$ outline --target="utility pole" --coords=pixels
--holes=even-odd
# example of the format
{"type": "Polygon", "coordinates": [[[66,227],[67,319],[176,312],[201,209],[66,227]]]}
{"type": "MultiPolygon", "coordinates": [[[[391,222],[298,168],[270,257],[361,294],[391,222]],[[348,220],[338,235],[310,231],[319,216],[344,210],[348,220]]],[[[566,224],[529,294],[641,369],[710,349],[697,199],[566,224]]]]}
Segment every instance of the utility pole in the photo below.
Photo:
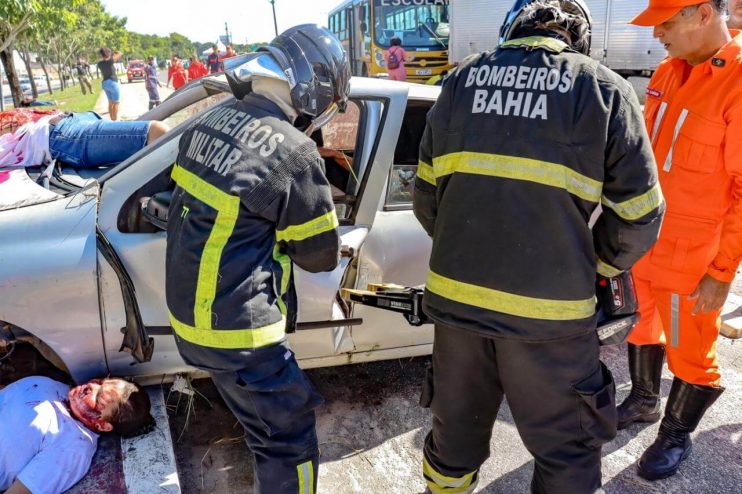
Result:
{"type": "Polygon", "coordinates": [[[276,18],[275,5],[275,0],[269,0],[272,5],[273,15],[274,25],[275,35],[278,36],[277,22],[276,18]]]}
{"type": "Polygon", "coordinates": [[[227,43],[225,44],[231,45],[231,40],[230,36],[227,22],[225,22],[225,31],[227,43]]]}

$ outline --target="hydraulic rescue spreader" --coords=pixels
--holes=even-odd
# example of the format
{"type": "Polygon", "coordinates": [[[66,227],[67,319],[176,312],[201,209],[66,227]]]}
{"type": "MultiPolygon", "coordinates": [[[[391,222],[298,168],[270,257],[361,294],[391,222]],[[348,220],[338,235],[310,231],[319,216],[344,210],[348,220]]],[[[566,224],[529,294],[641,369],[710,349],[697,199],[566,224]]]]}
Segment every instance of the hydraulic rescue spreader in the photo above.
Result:
{"type": "MultiPolygon", "coordinates": [[[[597,305],[596,310],[598,316],[597,331],[601,346],[623,343],[639,319],[638,306],[632,278],[630,272],[625,272],[616,277],[606,278],[599,275],[596,284],[597,305]]],[[[391,284],[368,284],[368,290],[342,289],[342,297],[348,301],[399,313],[405,318],[410,325],[417,326],[432,322],[423,311],[422,303],[424,287],[408,287],[391,284]]]]}

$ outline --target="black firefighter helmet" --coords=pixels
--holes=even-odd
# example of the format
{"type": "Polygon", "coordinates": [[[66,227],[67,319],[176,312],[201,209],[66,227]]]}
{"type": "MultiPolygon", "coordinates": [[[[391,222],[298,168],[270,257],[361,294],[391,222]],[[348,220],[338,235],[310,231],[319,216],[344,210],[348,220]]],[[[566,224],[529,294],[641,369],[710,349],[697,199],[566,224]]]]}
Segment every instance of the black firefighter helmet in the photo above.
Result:
{"type": "Polygon", "coordinates": [[[269,45],[259,48],[256,52],[225,60],[225,73],[236,98],[241,99],[252,90],[252,80],[256,77],[266,77],[285,81],[289,84],[292,104],[300,117],[311,122],[311,129],[316,130],[328,122],[337,111],[345,112],[349,93],[351,72],[347,56],[339,40],[325,28],[314,24],[305,24],[293,27],[278,35],[269,45]]]}
{"type": "Polygon", "coordinates": [[[576,51],[589,56],[591,41],[592,18],[588,7],[584,0],[516,0],[513,6],[507,14],[500,32],[500,43],[513,39],[514,35],[523,36],[517,32],[526,26],[536,29],[553,31],[565,38],[566,42],[576,51]]]}

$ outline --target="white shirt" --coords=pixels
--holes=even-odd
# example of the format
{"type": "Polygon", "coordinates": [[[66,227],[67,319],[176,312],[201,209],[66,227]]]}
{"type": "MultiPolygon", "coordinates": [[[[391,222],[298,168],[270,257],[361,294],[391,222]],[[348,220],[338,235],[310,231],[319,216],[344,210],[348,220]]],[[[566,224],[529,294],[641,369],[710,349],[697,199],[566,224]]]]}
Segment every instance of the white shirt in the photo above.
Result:
{"type": "Polygon", "coordinates": [[[53,115],[40,118],[37,122],[28,122],[14,132],[0,136],[0,167],[25,167],[45,164],[51,161],[51,156],[49,147],[50,121],[53,115]]]}
{"type": "Polygon", "coordinates": [[[30,377],[19,380],[0,391],[0,491],[7,490],[17,478],[34,494],[54,494],[63,492],[75,484],[87,473],[97,446],[97,435],[71,417],[66,405],[68,386],[45,377],[30,377]]]}

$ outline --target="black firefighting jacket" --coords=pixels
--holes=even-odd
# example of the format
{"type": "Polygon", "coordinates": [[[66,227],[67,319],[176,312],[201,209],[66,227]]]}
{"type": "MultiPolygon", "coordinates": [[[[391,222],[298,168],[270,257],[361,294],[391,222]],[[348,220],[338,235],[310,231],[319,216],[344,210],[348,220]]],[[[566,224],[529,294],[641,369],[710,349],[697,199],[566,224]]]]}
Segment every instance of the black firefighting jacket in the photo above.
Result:
{"type": "Polygon", "coordinates": [[[611,277],[629,268],[656,242],[664,207],[651,148],[638,102],[629,84],[613,72],[552,37],[531,37],[508,41],[497,50],[469,57],[446,81],[437,102],[429,113],[421,146],[414,201],[415,215],[434,240],[423,308],[436,321],[494,336],[530,340],[549,340],[573,336],[595,329],[595,271],[611,277]],[[599,202],[604,210],[592,232],[587,223],[599,202]]]}
{"type": "Polygon", "coordinates": [[[259,348],[284,340],[287,323],[295,320],[296,306],[291,279],[291,261],[310,272],[329,271],[337,265],[339,257],[338,223],[323,162],[314,143],[290,124],[278,106],[261,96],[251,94],[242,100],[210,110],[181,136],[178,158],[171,176],[176,184],[169,212],[166,270],[166,297],[171,320],[181,352],[191,364],[209,368],[220,368],[195,347],[183,353],[186,345],[225,350],[226,360],[230,351],[259,348]]]}

